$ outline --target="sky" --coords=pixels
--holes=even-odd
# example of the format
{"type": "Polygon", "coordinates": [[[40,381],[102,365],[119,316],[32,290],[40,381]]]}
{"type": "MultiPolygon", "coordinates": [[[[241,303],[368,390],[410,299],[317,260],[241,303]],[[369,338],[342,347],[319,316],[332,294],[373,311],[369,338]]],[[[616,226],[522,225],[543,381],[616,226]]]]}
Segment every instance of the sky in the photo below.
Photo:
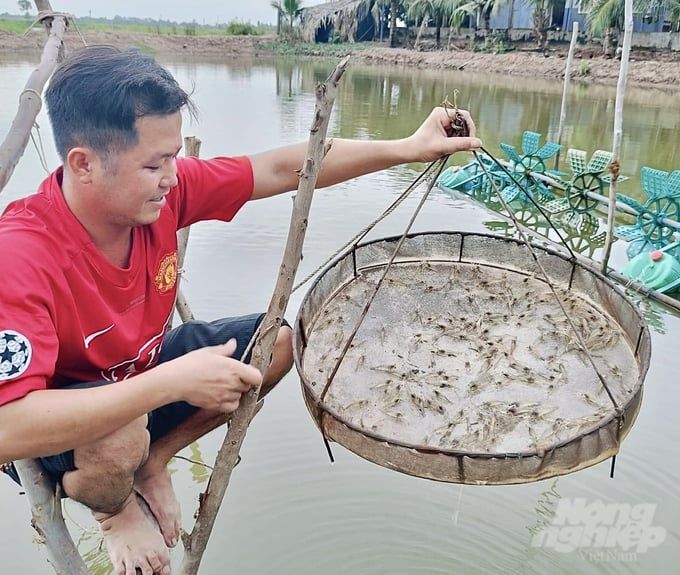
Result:
{"type": "MultiPolygon", "coordinates": [[[[70,13],[77,16],[110,17],[117,15],[133,17],[189,21],[195,20],[199,23],[211,24],[228,22],[236,19],[254,23],[258,21],[275,24],[276,20],[275,12],[269,0],[191,0],[186,2],[162,0],[118,0],[114,2],[87,0],[51,0],[52,9],[70,13]]],[[[0,13],[20,13],[16,0],[0,0],[0,13]]],[[[303,0],[302,5],[307,6],[322,3],[323,0],[303,0]]]]}

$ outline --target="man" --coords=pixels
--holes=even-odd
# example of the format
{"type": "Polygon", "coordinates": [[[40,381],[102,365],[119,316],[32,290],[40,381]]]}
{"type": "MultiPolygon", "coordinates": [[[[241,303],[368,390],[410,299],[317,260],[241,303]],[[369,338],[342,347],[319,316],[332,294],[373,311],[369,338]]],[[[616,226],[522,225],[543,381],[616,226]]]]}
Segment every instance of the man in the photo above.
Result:
{"type": "MultiPolygon", "coordinates": [[[[179,508],[166,465],[175,453],[222,423],[238,406],[242,393],[259,384],[263,396],[290,370],[292,363],[291,328],[280,328],[271,364],[264,374],[239,360],[262,315],[186,324],[169,332],[177,285],[176,230],[204,219],[230,220],[246,201],[264,198],[297,188],[296,170],[304,163],[305,143],[246,157],[205,160],[178,157],[181,147],[181,109],[192,106],[189,97],[166,70],[140,52],[89,46],[56,69],[45,97],[62,166],[42,184],[37,194],[10,204],[0,220],[0,239],[7,248],[0,255],[5,280],[0,305],[0,464],[23,458],[37,458],[65,494],[90,508],[99,524],[116,573],[170,573],[168,548],[177,545],[180,527],[179,508]],[[143,497],[160,526],[160,534],[143,513],[136,498],[143,497]]],[[[450,118],[438,107],[411,137],[393,141],[335,140],[320,172],[318,186],[323,187],[400,163],[432,160],[448,153],[480,147],[471,118],[464,112],[472,137],[449,139],[450,118]]]]}

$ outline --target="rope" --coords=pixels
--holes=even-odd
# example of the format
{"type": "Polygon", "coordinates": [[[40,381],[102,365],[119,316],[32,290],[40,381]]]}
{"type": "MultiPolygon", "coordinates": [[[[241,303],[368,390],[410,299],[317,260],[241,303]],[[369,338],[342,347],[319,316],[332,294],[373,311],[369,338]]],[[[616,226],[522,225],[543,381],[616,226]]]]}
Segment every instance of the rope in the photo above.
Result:
{"type": "Polygon", "coordinates": [[[64,12],[52,11],[40,11],[37,18],[31,23],[22,36],[24,37],[38,24],[43,22],[49,18],[62,17],[66,20],[67,24],[70,23],[74,26],[84,46],[88,45],[84,37],[77,24],[75,16],[72,14],[64,12]]]}
{"type": "MultiPolygon", "coordinates": [[[[293,287],[291,294],[317,275],[316,274],[327,266],[338,256],[346,250],[349,246],[354,245],[362,239],[381,221],[393,212],[412,192],[422,180],[434,164],[434,162],[429,165],[403,193],[377,218],[370,223],[351,239],[338,249],[319,266],[299,283],[293,287]]],[[[244,361],[254,344],[260,333],[263,324],[260,324],[255,331],[246,347],[241,357],[240,361],[244,361]]],[[[268,326],[267,331],[273,328],[273,326],[268,326]]]]}
{"type": "Polygon", "coordinates": [[[498,187],[479,157],[477,152],[473,152],[479,164],[482,168],[493,187],[495,192],[515,225],[522,240],[529,250],[533,259],[541,271],[555,299],[568,322],[592,367],[610,399],[614,407],[618,417],[622,417],[622,411],[615,399],[604,378],[601,374],[596,365],[594,359],[588,350],[586,343],[567,312],[548,275],[536,254],[514,213],[500,192],[498,187]]]}
{"type": "Polygon", "coordinates": [[[76,17],[71,17],[70,21],[73,25],[75,27],[76,31],[80,38],[83,44],[83,45],[87,47],[88,45],[79,27],[75,18],[76,17]]]}
{"type": "MultiPolygon", "coordinates": [[[[514,184],[518,186],[533,205],[541,214],[544,217],[548,224],[557,235],[562,243],[569,253],[573,262],[577,258],[565,239],[557,228],[553,224],[550,218],[533,198],[531,195],[500,162],[483,147],[480,149],[497,165],[503,170],[506,175],[510,177],[514,184]]],[[[481,160],[475,152],[475,157],[480,164],[481,160]]],[[[486,170],[484,170],[490,180],[491,178],[486,170]]],[[[509,210],[506,206],[504,199],[502,199],[504,206],[509,210]]]]}
{"type": "Polygon", "coordinates": [[[339,248],[320,265],[293,288],[292,292],[303,286],[349,247],[359,242],[379,223],[393,212],[412,192],[420,183],[430,168],[432,163],[425,171],[421,173],[411,185],[377,218],[370,223],[351,239],[339,248]]]}
{"type": "Polygon", "coordinates": [[[39,102],[39,107],[42,108],[42,97],[41,93],[34,89],[30,88],[25,88],[19,95],[19,100],[21,100],[21,97],[26,93],[35,95],[38,98],[39,102]]]}
{"type": "Polygon", "coordinates": [[[38,24],[49,18],[60,17],[64,17],[67,21],[72,21],[75,17],[71,14],[63,12],[51,11],[39,11],[37,18],[33,21],[22,35],[24,37],[38,24]]]}
{"type": "Polygon", "coordinates": [[[436,174],[430,183],[427,188],[399,241],[382,275],[378,281],[371,295],[366,303],[352,332],[348,338],[319,397],[318,402],[322,403],[346,354],[365,318],[378,292],[392,265],[404,242],[413,224],[420,212],[432,189],[448,160],[448,155],[440,159],[433,162],[426,168],[421,176],[423,176],[428,173],[436,166],[436,174]]]}
{"type": "Polygon", "coordinates": [[[32,128],[30,133],[30,137],[33,144],[35,148],[42,166],[46,173],[49,175],[51,172],[47,164],[45,152],[40,130],[40,125],[36,122],[34,122],[35,131],[37,134],[37,142],[32,128]]]}

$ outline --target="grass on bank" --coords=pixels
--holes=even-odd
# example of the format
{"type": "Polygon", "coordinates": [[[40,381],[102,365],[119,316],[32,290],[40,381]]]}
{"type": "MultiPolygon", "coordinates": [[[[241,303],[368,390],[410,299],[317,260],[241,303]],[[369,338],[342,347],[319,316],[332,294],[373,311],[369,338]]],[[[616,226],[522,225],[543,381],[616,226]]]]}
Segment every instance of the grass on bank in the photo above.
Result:
{"type": "MultiPolygon", "coordinates": [[[[76,20],[79,29],[84,32],[91,31],[126,32],[165,35],[200,36],[255,35],[261,35],[272,32],[276,27],[259,26],[237,21],[233,21],[229,23],[208,26],[199,24],[195,22],[176,23],[172,22],[147,20],[142,22],[127,22],[123,20],[89,21],[85,18],[76,20]]],[[[0,21],[0,31],[18,34],[23,34],[34,20],[33,19],[11,18],[2,17],[0,21]]]]}
{"type": "Polygon", "coordinates": [[[365,50],[375,49],[376,43],[372,42],[342,43],[310,43],[299,41],[291,41],[284,38],[278,38],[275,40],[262,45],[276,54],[288,56],[302,56],[306,55],[336,57],[341,57],[351,52],[355,52],[365,50]]]}

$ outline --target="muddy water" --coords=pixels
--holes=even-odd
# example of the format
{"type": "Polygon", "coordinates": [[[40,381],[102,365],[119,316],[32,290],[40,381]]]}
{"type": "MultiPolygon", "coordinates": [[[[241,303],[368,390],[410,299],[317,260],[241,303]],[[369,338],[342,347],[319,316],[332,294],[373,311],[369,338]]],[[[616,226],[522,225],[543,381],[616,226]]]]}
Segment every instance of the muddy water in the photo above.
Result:
{"type": "MultiPolygon", "coordinates": [[[[512,487],[455,486],[416,479],[375,466],[335,446],[336,464],[329,464],[323,444],[304,408],[295,374],[287,376],[252,426],[204,561],[202,573],[365,574],[547,573],[552,574],[673,573],[680,558],[678,481],[680,476],[675,378],[680,362],[674,348],[680,331],[679,317],[645,301],[643,305],[653,336],[653,356],[641,412],[617,461],[615,480],[610,479],[608,462],[557,480],[512,487]],[[571,511],[569,527],[549,515],[559,507],[571,511]],[[608,540],[581,539],[596,527],[608,540]],[[532,533],[542,526],[544,534],[532,540],[532,533]]],[[[341,88],[331,126],[333,136],[363,138],[405,137],[435,104],[456,88],[461,90],[460,104],[471,109],[486,145],[496,152],[501,141],[518,145],[522,130],[529,129],[555,137],[562,88],[554,82],[489,77],[470,73],[449,74],[359,67],[349,70],[341,88]]],[[[193,87],[201,118],[186,122],[184,132],[203,139],[202,156],[249,153],[305,139],[313,110],[315,82],[326,77],[333,63],[311,62],[172,61],[166,63],[184,86],[193,87]]],[[[186,293],[198,317],[207,319],[265,308],[286,238],[291,202],[287,196],[248,205],[232,224],[202,223],[193,230],[186,265],[186,293]]],[[[309,272],[388,205],[414,177],[421,165],[396,168],[318,192],[313,206],[301,273],[309,272]]],[[[678,95],[631,90],[625,112],[622,171],[632,178],[621,191],[642,198],[636,175],[643,164],[667,170],[680,168],[678,95]]],[[[2,573],[47,574],[51,572],[33,538],[25,500],[7,479],[0,481],[0,548],[2,573]]],[[[571,94],[565,140],[568,145],[588,151],[610,147],[614,89],[575,86],[571,94]]],[[[433,194],[416,223],[416,229],[488,230],[500,225],[492,215],[467,201],[440,193],[433,194]]],[[[5,56],[0,61],[0,133],[5,135],[16,108],[17,97],[35,63],[5,56]]],[[[175,483],[187,518],[191,518],[198,493],[207,479],[206,467],[180,459],[173,463],[175,483]]],[[[95,574],[109,573],[87,515],[73,503],[66,504],[72,528],[95,574]]],[[[43,175],[37,152],[30,147],[0,201],[2,205],[35,189],[43,175]]],[[[416,204],[416,196],[378,227],[372,237],[401,233],[416,204]]],[[[190,460],[211,462],[222,437],[216,432],[182,454],[190,460]]],[[[45,115],[38,119],[48,167],[58,166],[45,115]]],[[[294,294],[288,315],[292,320],[303,291],[294,294]]],[[[624,246],[615,246],[615,265],[625,262],[624,246]]]]}

